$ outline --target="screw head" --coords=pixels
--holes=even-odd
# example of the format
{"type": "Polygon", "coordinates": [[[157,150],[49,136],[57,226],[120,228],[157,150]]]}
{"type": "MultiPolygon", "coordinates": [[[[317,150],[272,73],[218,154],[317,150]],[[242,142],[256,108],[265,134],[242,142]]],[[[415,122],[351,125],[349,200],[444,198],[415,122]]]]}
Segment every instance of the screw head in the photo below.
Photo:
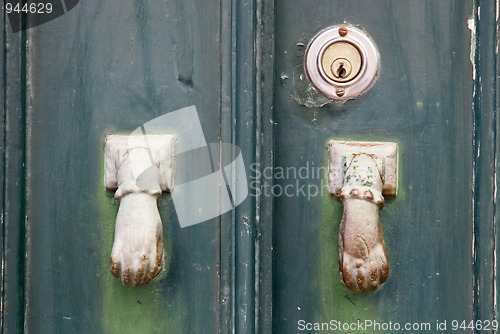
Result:
{"type": "Polygon", "coordinates": [[[347,35],[348,31],[347,27],[343,26],[341,26],[338,31],[338,32],[341,37],[345,37],[347,35]]]}
{"type": "Polygon", "coordinates": [[[337,88],[336,90],[336,94],[339,98],[340,97],[344,96],[345,93],[345,89],[343,88],[337,88]]]}

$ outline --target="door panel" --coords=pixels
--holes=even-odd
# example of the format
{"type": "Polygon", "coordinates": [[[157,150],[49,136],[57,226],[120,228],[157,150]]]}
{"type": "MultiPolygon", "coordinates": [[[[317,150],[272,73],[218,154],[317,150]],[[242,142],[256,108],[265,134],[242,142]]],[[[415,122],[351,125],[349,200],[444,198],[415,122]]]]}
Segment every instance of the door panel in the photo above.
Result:
{"type": "MultiPolygon", "coordinates": [[[[219,26],[220,8],[209,3],[199,4],[193,1],[167,2],[155,4],[139,1],[114,3],[84,2],[62,17],[23,33],[27,46],[25,62],[26,84],[26,205],[25,255],[24,274],[24,330],[31,333],[213,333],[219,331],[219,260],[220,228],[216,220],[189,228],[180,229],[169,193],[158,200],[165,233],[165,247],[170,263],[169,271],[153,283],[143,287],[127,288],[109,272],[109,262],[118,202],[103,186],[103,146],[105,137],[110,134],[129,133],[144,123],[167,112],[191,105],[197,105],[207,142],[218,142],[220,134],[220,59],[219,26]]],[[[10,39],[19,37],[7,29],[10,39]]],[[[11,49],[12,58],[20,54],[11,49]]],[[[6,332],[15,333],[12,326],[6,332]]]]}
{"type": "Polygon", "coordinates": [[[275,168],[305,168],[310,171],[310,177],[297,180],[285,177],[275,182],[283,188],[296,182],[311,188],[312,194],[275,197],[274,326],[277,333],[296,333],[299,319],[308,322],[327,322],[334,320],[350,323],[365,319],[385,322],[416,323],[472,319],[473,274],[472,255],[472,162],[473,154],[472,91],[473,87],[470,48],[471,31],[466,26],[472,11],[472,2],[440,1],[404,1],[381,2],[363,1],[349,2],[333,1],[301,2],[291,6],[278,0],[276,11],[276,75],[279,82],[275,92],[276,146],[275,168]],[[399,145],[399,194],[386,202],[381,217],[391,267],[388,282],[377,293],[358,295],[349,292],[341,283],[338,271],[338,232],[343,209],[336,199],[327,195],[325,172],[314,174],[318,167],[327,167],[326,143],[332,139],[379,141],[396,141],[399,145]],[[369,92],[354,101],[322,105],[327,101],[309,87],[303,68],[305,48],[310,39],[322,29],[345,21],[360,26],[373,38],[380,52],[381,70],[377,83],[369,92]],[[314,195],[313,189],[323,189],[322,194],[314,195]]]}

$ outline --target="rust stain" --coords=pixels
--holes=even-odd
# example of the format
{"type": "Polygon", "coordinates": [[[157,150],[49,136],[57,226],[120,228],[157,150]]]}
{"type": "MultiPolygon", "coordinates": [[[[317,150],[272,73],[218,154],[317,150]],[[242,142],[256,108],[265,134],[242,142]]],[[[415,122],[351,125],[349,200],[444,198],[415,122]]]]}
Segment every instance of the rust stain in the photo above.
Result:
{"type": "Polygon", "coordinates": [[[138,269],[134,280],[134,285],[138,285],[142,283],[143,283],[144,275],[144,268],[142,267],[138,269]]]}
{"type": "Polygon", "coordinates": [[[364,290],[366,288],[365,283],[365,277],[362,271],[360,270],[358,270],[357,275],[357,281],[358,287],[362,290],[364,290]]]}
{"type": "Polygon", "coordinates": [[[130,269],[128,266],[127,268],[123,273],[123,275],[122,280],[125,285],[129,285],[131,281],[131,278],[130,269]]]}
{"type": "Polygon", "coordinates": [[[118,262],[114,262],[112,258],[110,260],[110,269],[114,277],[120,278],[120,271],[121,267],[119,263],[118,262]]]}

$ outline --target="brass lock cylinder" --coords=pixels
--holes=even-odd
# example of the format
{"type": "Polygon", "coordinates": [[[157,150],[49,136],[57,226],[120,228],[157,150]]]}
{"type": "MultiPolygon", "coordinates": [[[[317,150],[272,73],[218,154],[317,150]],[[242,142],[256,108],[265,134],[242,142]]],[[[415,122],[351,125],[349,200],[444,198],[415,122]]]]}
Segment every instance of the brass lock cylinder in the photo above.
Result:
{"type": "Polygon", "coordinates": [[[336,42],[327,46],[322,53],[320,62],[322,74],[327,76],[328,78],[337,82],[348,82],[354,79],[360,73],[362,65],[362,56],[359,50],[353,45],[347,42],[336,42]]]}
{"type": "Polygon", "coordinates": [[[380,67],[378,50],[369,36],[361,30],[351,26],[340,25],[328,28],[322,31],[314,37],[307,47],[305,68],[308,77],[313,86],[327,97],[338,100],[353,99],[368,91],[376,81],[380,67]]]}

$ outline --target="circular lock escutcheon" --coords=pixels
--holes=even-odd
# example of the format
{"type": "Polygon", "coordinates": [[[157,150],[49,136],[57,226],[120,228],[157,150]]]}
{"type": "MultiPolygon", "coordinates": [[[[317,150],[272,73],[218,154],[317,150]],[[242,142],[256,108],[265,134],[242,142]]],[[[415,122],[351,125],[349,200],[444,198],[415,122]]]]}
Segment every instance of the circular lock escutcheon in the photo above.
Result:
{"type": "Polygon", "coordinates": [[[305,70],[310,81],[314,87],[326,96],[332,99],[339,100],[353,99],[361,95],[371,88],[377,79],[380,67],[379,53],[372,39],[363,31],[356,27],[343,25],[336,25],[320,31],[311,41],[306,50],[305,70]]]}

